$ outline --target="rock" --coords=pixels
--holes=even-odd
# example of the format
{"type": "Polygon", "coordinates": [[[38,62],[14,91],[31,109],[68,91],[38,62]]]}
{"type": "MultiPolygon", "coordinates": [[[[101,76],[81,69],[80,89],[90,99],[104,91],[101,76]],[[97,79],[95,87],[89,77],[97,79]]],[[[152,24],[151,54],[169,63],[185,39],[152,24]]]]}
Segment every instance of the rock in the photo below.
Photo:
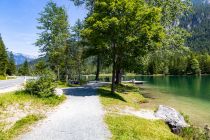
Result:
{"type": "Polygon", "coordinates": [[[59,97],[63,95],[63,90],[62,89],[56,88],[54,92],[55,95],[59,96],[59,97]]]}
{"type": "Polygon", "coordinates": [[[160,105],[158,109],[155,113],[155,115],[156,117],[161,119],[165,121],[170,127],[173,132],[176,133],[180,133],[181,129],[185,127],[189,127],[189,126],[184,119],[184,117],[177,111],[173,108],[161,105],[160,105]]]}

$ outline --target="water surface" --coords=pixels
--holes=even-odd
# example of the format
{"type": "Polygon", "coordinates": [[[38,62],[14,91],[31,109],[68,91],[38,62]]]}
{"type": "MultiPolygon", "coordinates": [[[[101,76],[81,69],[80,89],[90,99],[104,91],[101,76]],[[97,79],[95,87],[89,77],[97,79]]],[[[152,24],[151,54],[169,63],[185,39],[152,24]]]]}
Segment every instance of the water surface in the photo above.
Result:
{"type": "Polygon", "coordinates": [[[134,78],[138,80],[148,81],[143,86],[144,90],[142,92],[147,96],[149,96],[155,98],[150,103],[145,105],[145,107],[152,108],[154,108],[161,104],[167,105],[173,107],[183,113],[189,116],[192,123],[199,126],[203,126],[207,124],[210,126],[210,76],[156,76],[138,76],[134,77],[126,77],[126,81],[127,80],[134,78]]]}

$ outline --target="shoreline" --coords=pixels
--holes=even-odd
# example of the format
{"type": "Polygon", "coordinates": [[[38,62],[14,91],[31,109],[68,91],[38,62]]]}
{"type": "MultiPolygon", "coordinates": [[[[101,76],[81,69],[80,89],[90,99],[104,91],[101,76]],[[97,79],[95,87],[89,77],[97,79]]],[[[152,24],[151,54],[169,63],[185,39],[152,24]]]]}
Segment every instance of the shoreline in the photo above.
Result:
{"type": "MultiPolygon", "coordinates": [[[[180,97],[173,95],[169,94],[169,95],[160,91],[156,91],[152,86],[148,85],[140,85],[141,93],[144,97],[148,99],[148,102],[146,103],[141,104],[141,108],[144,109],[155,110],[157,109],[159,105],[164,105],[172,107],[186,116],[188,116],[191,123],[195,126],[200,128],[204,128],[205,124],[206,125],[210,126],[210,119],[208,115],[206,114],[205,110],[200,109],[198,108],[200,107],[195,104],[189,105],[192,103],[179,99],[182,99],[182,97],[180,97]]],[[[185,98],[184,96],[183,98],[185,98]]]]}

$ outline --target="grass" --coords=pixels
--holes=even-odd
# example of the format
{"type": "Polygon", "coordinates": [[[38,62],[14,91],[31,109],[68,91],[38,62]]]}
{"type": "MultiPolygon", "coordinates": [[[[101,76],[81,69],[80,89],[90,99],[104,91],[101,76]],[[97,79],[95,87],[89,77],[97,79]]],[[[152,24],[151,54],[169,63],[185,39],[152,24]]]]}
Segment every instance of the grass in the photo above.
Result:
{"type": "Polygon", "coordinates": [[[27,93],[24,91],[17,91],[19,92],[7,93],[0,95],[0,140],[8,140],[12,139],[16,136],[26,131],[29,125],[30,125],[36,122],[41,119],[42,119],[46,112],[47,112],[52,109],[56,106],[63,102],[66,98],[64,95],[60,97],[56,96],[46,97],[48,98],[41,98],[35,95],[31,95],[27,93]],[[23,115],[24,113],[24,118],[20,117],[22,113],[23,115]],[[10,120],[9,122],[7,121],[10,120]]]}
{"type": "Polygon", "coordinates": [[[172,133],[169,127],[165,122],[158,120],[148,120],[140,118],[130,115],[123,115],[121,111],[127,107],[135,109],[140,109],[141,105],[141,103],[147,102],[147,99],[143,97],[140,93],[140,88],[135,86],[131,84],[127,84],[125,85],[121,85],[117,87],[116,88],[116,93],[112,94],[110,90],[110,85],[104,86],[99,88],[98,91],[99,96],[100,94],[100,99],[102,104],[105,109],[106,113],[105,118],[105,122],[107,123],[108,127],[112,133],[112,140],[167,140],[179,140],[183,138],[179,136],[172,133]]]}
{"type": "Polygon", "coordinates": [[[27,93],[24,91],[17,91],[19,92],[14,92],[1,95],[0,98],[0,110],[7,107],[9,105],[16,104],[23,105],[27,102],[30,102],[32,106],[43,106],[43,105],[52,107],[55,106],[56,106],[65,100],[66,97],[64,96],[59,97],[57,96],[53,96],[46,98],[41,98],[35,95],[31,95],[27,93]]]}
{"type": "Polygon", "coordinates": [[[162,121],[153,121],[139,118],[132,116],[125,115],[121,115],[107,114],[105,118],[105,122],[107,123],[110,130],[111,130],[112,134],[113,135],[112,140],[180,140],[183,139],[179,137],[171,132],[169,127],[162,121]]]}
{"type": "Polygon", "coordinates": [[[43,118],[45,117],[41,115],[37,115],[31,114],[33,115],[29,115],[16,122],[13,127],[12,126],[9,130],[5,131],[1,131],[0,129],[0,140],[9,140],[14,138],[24,132],[26,132],[30,125],[31,125],[43,118]]]}
{"type": "Polygon", "coordinates": [[[128,85],[121,85],[117,87],[116,88],[116,93],[114,94],[113,95],[110,91],[110,86],[104,86],[100,88],[99,88],[98,92],[100,96],[101,102],[105,108],[113,111],[117,111],[119,109],[123,109],[126,107],[132,107],[136,109],[139,109],[140,107],[140,103],[147,102],[147,99],[142,96],[139,92],[139,88],[135,87],[130,84],[128,85]]]}
{"type": "Polygon", "coordinates": [[[0,80],[6,80],[6,77],[2,75],[0,75],[0,80]]]}

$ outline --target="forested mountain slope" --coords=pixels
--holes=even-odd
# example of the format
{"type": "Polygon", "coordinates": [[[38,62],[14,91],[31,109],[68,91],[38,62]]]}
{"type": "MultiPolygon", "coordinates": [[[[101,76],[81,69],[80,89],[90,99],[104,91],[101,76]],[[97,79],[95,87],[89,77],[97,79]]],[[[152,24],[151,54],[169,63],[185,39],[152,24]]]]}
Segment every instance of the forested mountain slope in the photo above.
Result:
{"type": "Polygon", "coordinates": [[[200,52],[206,52],[210,53],[210,0],[192,0],[193,4],[193,9],[192,13],[188,16],[181,20],[181,25],[188,29],[189,32],[191,32],[191,37],[188,38],[187,42],[187,46],[189,46],[192,50],[200,52]]]}

